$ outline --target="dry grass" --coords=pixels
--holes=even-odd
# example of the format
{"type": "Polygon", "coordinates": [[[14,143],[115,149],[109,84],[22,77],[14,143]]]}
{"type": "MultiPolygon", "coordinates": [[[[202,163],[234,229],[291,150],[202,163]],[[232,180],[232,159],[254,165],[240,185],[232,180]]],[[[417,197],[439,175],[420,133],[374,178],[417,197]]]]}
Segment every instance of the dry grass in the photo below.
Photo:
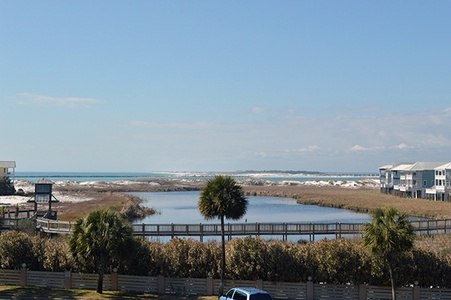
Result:
{"type": "Polygon", "coordinates": [[[355,189],[336,187],[287,186],[283,187],[275,186],[253,186],[244,188],[246,194],[251,195],[287,197],[297,199],[298,203],[348,209],[359,212],[371,212],[378,208],[393,207],[409,215],[428,218],[444,219],[451,218],[451,202],[441,202],[424,199],[402,198],[381,193],[377,190],[373,189],[355,189]]]}
{"type": "Polygon", "coordinates": [[[418,236],[415,242],[415,247],[426,250],[430,251],[440,256],[451,255],[451,234],[437,234],[429,236],[426,235],[422,236],[418,236]]]}
{"type": "Polygon", "coordinates": [[[179,299],[194,300],[210,300],[217,299],[217,296],[196,296],[174,295],[161,295],[146,293],[138,293],[115,291],[106,291],[102,294],[99,294],[92,290],[77,290],[55,289],[32,287],[2,286],[0,286],[0,298],[3,299],[73,299],[90,300],[113,299],[150,299],[173,300],[179,299]]]}
{"type": "Polygon", "coordinates": [[[61,202],[54,205],[53,207],[58,213],[58,219],[65,221],[71,221],[84,217],[88,212],[96,210],[102,208],[108,208],[113,211],[120,212],[121,210],[130,198],[130,196],[122,193],[115,193],[107,192],[103,193],[95,192],[88,192],[84,195],[93,199],[93,200],[86,201],[80,202],[61,202]]]}

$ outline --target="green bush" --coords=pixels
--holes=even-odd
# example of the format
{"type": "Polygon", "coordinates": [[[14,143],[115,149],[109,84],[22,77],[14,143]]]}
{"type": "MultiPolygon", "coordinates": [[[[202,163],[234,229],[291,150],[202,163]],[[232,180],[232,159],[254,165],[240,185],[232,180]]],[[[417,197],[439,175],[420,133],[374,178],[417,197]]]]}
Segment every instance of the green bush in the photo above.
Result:
{"type": "Polygon", "coordinates": [[[117,271],[121,274],[134,275],[145,276],[149,275],[149,271],[152,267],[151,254],[151,248],[150,244],[147,240],[140,238],[135,237],[131,241],[132,244],[130,248],[130,252],[121,264],[117,266],[117,271]]]}
{"type": "Polygon", "coordinates": [[[235,279],[243,280],[247,279],[251,280],[262,279],[267,279],[267,273],[266,262],[269,258],[268,256],[267,243],[260,238],[247,237],[242,239],[234,239],[226,244],[226,261],[227,275],[235,279]]]}
{"type": "Polygon", "coordinates": [[[315,271],[314,278],[316,281],[325,282],[333,284],[360,284],[366,278],[363,267],[364,265],[369,266],[364,264],[365,258],[363,248],[360,244],[348,239],[337,239],[331,240],[325,239],[310,245],[313,249],[314,256],[313,258],[316,266],[315,271]]]}
{"type": "Polygon", "coordinates": [[[10,269],[20,269],[24,262],[28,267],[32,264],[33,260],[32,245],[32,241],[30,236],[24,233],[15,231],[6,231],[0,235],[0,262],[1,268],[10,269]]]}
{"type": "Polygon", "coordinates": [[[14,195],[16,191],[9,177],[8,176],[4,176],[0,178],[0,196],[9,195],[14,195]]]}

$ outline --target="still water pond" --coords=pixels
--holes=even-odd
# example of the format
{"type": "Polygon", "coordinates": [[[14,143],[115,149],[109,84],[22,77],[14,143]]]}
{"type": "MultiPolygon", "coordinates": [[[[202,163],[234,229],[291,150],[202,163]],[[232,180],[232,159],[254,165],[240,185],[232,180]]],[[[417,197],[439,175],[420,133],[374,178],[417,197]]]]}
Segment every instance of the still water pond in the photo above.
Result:
{"type": "MultiPolygon", "coordinates": [[[[294,199],[287,198],[251,196],[247,198],[249,202],[246,215],[241,219],[236,221],[230,220],[225,221],[229,223],[282,223],[286,222],[315,223],[331,223],[335,222],[350,223],[360,223],[369,221],[369,214],[357,213],[349,210],[308,205],[297,204],[294,199]]],[[[142,205],[156,209],[161,213],[148,217],[136,223],[155,224],[187,224],[210,223],[220,223],[217,219],[206,221],[199,212],[197,205],[200,193],[199,191],[190,191],[188,192],[148,192],[130,193],[143,199],[142,205]]]]}

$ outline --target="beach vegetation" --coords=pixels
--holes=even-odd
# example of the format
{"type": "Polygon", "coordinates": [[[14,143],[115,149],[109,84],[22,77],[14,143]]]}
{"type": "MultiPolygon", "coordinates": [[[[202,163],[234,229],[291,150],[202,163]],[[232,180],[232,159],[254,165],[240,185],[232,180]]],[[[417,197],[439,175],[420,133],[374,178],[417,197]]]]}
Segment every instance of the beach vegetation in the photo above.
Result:
{"type": "Polygon", "coordinates": [[[7,176],[4,176],[0,177],[0,196],[14,195],[16,192],[16,191],[13,184],[12,185],[11,179],[7,176]]]}
{"type": "Polygon", "coordinates": [[[140,203],[143,201],[138,197],[130,195],[129,194],[129,198],[122,207],[119,212],[127,221],[132,222],[136,220],[140,220],[146,217],[147,216],[155,214],[155,210],[149,207],[142,206],[140,203]]]}
{"type": "Polygon", "coordinates": [[[225,219],[237,220],[244,216],[247,210],[248,201],[244,195],[243,190],[231,176],[226,176],[218,175],[212,179],[208,180],[206,186],[201,191],[198,203],[199,210],[205,219],[219,219],[221,224],[221,246],[222,250],[221,259],[221,279],[219,289],[219,293],[221,296],[224,292],[225,272],[226,268],[225,247],[225,219]]]}
{"type": "Polygon", "coordinates": [[[385,209],[379,209],[373,212],[371,216],[371,222],[364,224],[363,228],[364,232],[363,242],[370,252],[372,254],[387,264],[392,290],[392,299],[396,300],[396,294],[395,290],[396,284],[394,275],[396,264],[402,258],[402,254],[412,249],[415,235],[413,231],[413,228],[408,219],[407,215],[399,212],[393,208],[387,208],[385,209]]]}
{"type": "Polygon", "coordinates": [[[20,269],[23,264],[29,266],[33,263],[32,241],[31,237],[25,233],[21,232],[13,231],[7,231],[0,234],[0,267],[6,269],[20,269]]]}
{"type": "Polygon", "coordinates": [[[63,271],[72,269],[74,265],[74,260],[69,247],[68,239],[64,237],[54,238],[48,238],[37,235],[32,238],[32,243],[33,261],[30,268],[34,270],[42,271],[63,272],[63,271]]]}
{"type": "Polygon", "coordinates": [[[14,226],[14,230],[18,231],[23,232],[31,236],[35,235],[36,231],[36,224],[34,220],[28,219],[19,219],[15,228],[14,226]]]}
{"type": "MultiPolygon", "coordinates": [[[[297,243],[277,240],[267,241],[257,237],[234,238],[226,244],[226,254],[227,278],[231,280],[253,280],[258,279],[275,282],[306,282],[310,277],[313,281],[334,284],[365,284],[383,286],[390,286],[390,279],[387,275],[389,271],[387,264],[368,250],[360,239],[324,239],[317,242],[297,243]]],[[[221,243],[216,241],[202,242],[192,239],[175,238],[167,242],[150,241],[140,238],[133,238],[127,250],[127,256],[120,261],[116,259],[104,271],[110,274],[117,267],[117,273],[127,275],[154,276],[203,278],[207,277],[221,278],[221,243]]],[[[0,235],[0,257],[1,267],[7,269],[20,269],[25,262],[28,270],[61,272],[68,270],[84,273],[92,273],[97,272],[92,265],[84,266],[80,264],[80,257],[73,253],[70,248],[71,237],[29,237],[24,232],[9,231],[0,235]]],[[[408,286],[418,281],[421,286],[451,288],[448,276],[451,272],[451,257],[448,250],[450,246],[445,242],[451,240],[451,235],[440,234],[432,237],[424,236],[419,239],[411,250],[400,253],[396,258],[393,275],[398,286],[408,286]]],[[[86,257],[87,264],[94,259],[86,257]]]]}

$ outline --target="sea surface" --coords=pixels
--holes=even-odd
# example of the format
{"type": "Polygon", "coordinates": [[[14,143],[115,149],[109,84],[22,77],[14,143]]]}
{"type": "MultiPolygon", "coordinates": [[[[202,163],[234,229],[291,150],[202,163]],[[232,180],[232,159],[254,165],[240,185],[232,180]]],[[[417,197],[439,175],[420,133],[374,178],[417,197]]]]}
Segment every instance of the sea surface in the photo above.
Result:
{"type": "Polygon", "coordinates": [[[231,172],[227,173],[205,172],[21,172],[19,171],[15,173],[15,179],[27,180],[33,182],[35,182],[43,178],[55,181],[70,180],[81,182],[94,181],[106,181],[131,180],[161,178],[210,178],[218,174],[224,174],[239,178],[255,178],[269,180],[276,182],[287,180],[304,182],[304,181],[327,180],[338,180],[353,181],[371,178],[377,178],[375,174],[349,174],[345,173],[341,174],[319,174],[289,173],[259,172],[231,172]]]}

